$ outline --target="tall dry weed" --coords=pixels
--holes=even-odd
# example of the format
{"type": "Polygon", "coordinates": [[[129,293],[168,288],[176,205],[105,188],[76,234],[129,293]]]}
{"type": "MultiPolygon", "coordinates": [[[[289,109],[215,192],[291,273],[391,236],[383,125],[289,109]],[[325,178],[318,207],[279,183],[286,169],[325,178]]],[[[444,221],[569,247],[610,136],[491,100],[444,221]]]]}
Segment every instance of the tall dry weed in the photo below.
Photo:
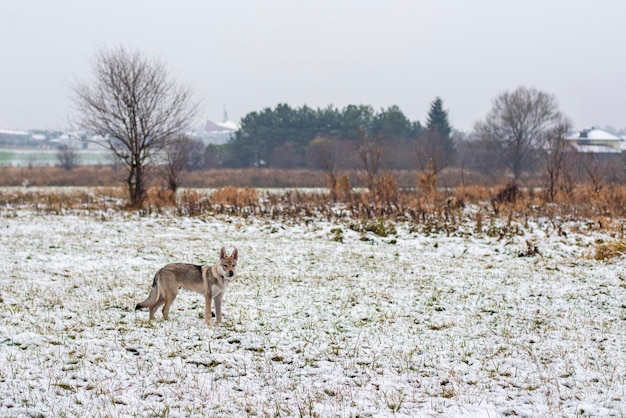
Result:
{"type": "Polygon", "coordinates": [[[146,193],[147,195],[145,204],[157,208],[171,207],[176,205],[176,194],[170,190],[160,187],[149,187],[146,193]]]}
{"type": "Polygon", "coordinates": [[[418,172],[417,181],[418,187],[425,193],[431,193],[436,190],[437,180],[437,172],[432,170],[426,170],[418,172]]]}
{"type": "Polygon", "coordinates": [[[370,194],[374,202],[387,206],[397,205],[399,193],[398,182],[395,176],[390,173],[385,173],[374,180],[372,190],[370,190],[370,194]]]}
{"type": "Polygon", "coordinates": [[[237,208],[258,206],[259,201],[259,196],[256,189],[247,187],[245,188],[239,188],[231,186],[227,186],[219,189],[212,193],[210,198],[213,204],[225,205],[237,208]]]}

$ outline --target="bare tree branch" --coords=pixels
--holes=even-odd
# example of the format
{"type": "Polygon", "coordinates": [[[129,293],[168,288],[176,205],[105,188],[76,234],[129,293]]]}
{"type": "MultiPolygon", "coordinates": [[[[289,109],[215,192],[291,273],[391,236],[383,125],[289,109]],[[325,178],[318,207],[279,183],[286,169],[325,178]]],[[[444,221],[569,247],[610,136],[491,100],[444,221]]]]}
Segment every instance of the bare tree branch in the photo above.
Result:
{"type": "Polygon", "coordinates": [[[563,174],[567,170],[571,170],[572,160],[573,150],[571,146],[565,138],[566,135],[570,129],[570,122],[564,119],[561,122],[546,132],[546,140],[541,150],[543,175],[545,183],[546,200],[553,203],[557,195],[563,174]]]}
{"type": "Polygon", "coordinates": [[[358,138],[357,143],[358,148],[357,153],[358,157],[361,162],[366,175],[366,180],[367,186],[370,191],[374,191],[377,178],[382,167],[385,148],[387,140],[384,136],[380,135],[372,136],[365,132],[361,131],[358,138]]]}

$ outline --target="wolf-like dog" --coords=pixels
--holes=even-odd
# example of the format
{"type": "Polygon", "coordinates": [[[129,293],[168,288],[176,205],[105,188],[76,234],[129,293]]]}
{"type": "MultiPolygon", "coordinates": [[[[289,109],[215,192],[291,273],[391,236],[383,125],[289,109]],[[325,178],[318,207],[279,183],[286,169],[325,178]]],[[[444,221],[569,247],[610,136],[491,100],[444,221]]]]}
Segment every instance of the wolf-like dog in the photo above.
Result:
{"type": "Polygon", "coordinates": [[[177,263],[169,264],[157,271],[154,277],[152,288],[147,299],[137,304],[135,309],[149,308],[149,320],[155,319],[155,312],[163,304],[162,313],[164,319],[168,319],[169,310],[181,287],[204,295],[205,299],[204,320],[210,326],[211,316],[211,302],[215,301],[216,319],[217,323],[222,322],[222,299],[230,281],[234,279],[238,257],[238,251],[235,247],[231,255],[227,255],[226,251],[223,246],[220,251],[220,261],[211,266],[177,263]]]}

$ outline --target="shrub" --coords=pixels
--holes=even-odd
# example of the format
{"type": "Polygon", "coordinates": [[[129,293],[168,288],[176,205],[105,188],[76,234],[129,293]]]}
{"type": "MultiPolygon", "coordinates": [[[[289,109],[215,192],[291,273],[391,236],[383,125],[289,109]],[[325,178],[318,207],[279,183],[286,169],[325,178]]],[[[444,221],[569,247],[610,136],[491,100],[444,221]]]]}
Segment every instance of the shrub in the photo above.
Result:
{"type": "Polygon", "coordinates": [[[151,187],[147,191],[147,195],[146,204],[151,207],[161,208],[169,206],[173,206],[175,203],[175,193],[170,190],[161,188],[151,187]]]}
{"type": "Polygon", "coordinates": [[[626,241],[620,240],[622,241],[616,241],[605,243],[601,243],[596,246],[592,257],[596,260],[606,260],[622,256],[626,253],[626,241]]]}
{"type": "Polygon", "coordinates": [[[196,216],[211,209],[211,206],[208,197],[201,193],[195,190],[185,190],[178,195],[177,207],[180,215],[192,216],[196,216]]]}
{"type": "Polygon", "coordinates": [[[371,232],[376,235],[382,237],[386,237],[390,235],[396,234],[395,224],[391,223],[387,223],[382,219],[378,219],[373,221],[364,222],[360,224],[353,223],[349,225],[349,228],[356,232],[371,232]]]}
{"type": "Polygon", "coordinates": [[[520,191],[518,185],[514,182],[509,182],[505,187],[501,188],[498,192],[493,198],[496,202],[501,203],[515,203],[520,196],[520,191]]]}
{"type": "Polygon", "coordinates": [[[398,199],[398,182],[395,176],[389,173],[385,173],[376,180],[373,186],[374,186],[372,192],[374,196],[374,200],[387,206],[392,205],[397,203],[398,199]]]}
{"type": "Polygon", "coordinates": [[[346,202],[350,202],[352,199],[352,188],[349,177],[346,175],[341,175],[337,180],[335,187],[334,193],[337,198],[341,201],[346,202]]]}
{"type": "Polygon", "coordinates": [[[211,196],[211,200],[213,204],[218,204],[230,206],[234,208],[249,207],[257,206],[259,199],[257,190],[253,188],[239,188],[228,186],[227,187],[221,188],[215,191],[211,196]]]}

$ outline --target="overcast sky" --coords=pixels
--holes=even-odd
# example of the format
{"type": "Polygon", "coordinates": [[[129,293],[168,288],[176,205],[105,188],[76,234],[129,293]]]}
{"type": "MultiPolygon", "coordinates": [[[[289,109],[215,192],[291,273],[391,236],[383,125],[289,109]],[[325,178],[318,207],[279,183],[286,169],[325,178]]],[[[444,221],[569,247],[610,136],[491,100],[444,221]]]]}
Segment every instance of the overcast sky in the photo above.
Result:
{"type": "Polygon", "coordinates": [[[315,1],[295,0],[177,0],[1,0],[0,5],[0,129],[66,128],[71,111],[71,85],[89,77],[96,47],[126,46],[163,60],[180,81],[191,86],[203,102],[203,118],[221,122],[225,105],[230,119],[236,121],[248,113],[285,102],[295,108],[305,105],[315,108],[331,105],[341,108],[349,104],[367,104],[378,110],[397,104],[409,119],[424,122],[431,102],[440,95],[454,128],[468,130],[490,110],[492,100],[499,94],[525,85],[555,95],[562,111],[578,129],[594,126],[626,128],[626,0],[319,0],[315,1]]]}

